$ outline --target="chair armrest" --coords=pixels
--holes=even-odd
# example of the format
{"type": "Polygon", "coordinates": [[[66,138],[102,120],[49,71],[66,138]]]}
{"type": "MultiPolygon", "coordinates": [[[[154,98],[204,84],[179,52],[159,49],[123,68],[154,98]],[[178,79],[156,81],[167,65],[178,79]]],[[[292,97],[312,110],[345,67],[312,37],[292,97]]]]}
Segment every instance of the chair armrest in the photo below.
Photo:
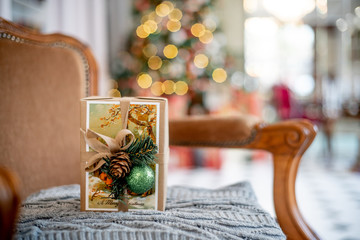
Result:
{"type": "Polygon", "coordinates": [[[273,187],[274,203],[275,210],[279,224],[286,235],[288,239],[320,239],[303,218],[297,205],[295,191],[295,183],[297,172],[301,157],[311,144],[316,135],[317,128],[310,121],[302,119],[283,121],[275,124],[267,125],[246,116],[223,118],[205,116],[205,117],[181,119],[170,121],[169,126],[170,145],[196,147],[214,147],[235,148],[256,149],[265,150],[272,153],[274,165],[274,183],[273,187]]]}
{"type": "Polygon", "coordinates": [[[250,116],[241,115],[237,116],[228,117],[216,116],[201,116],[182,118],[183,119],[170,120],[169,125],[169,133],[170,137],[169,139],[170,145],[194,147],[219,147],[234,148],[241,147],[252,141],[255,133],[254,128],[259,121],[256,117],[250,116]]]}
{"type": "Polygon", "coordinates": [[[19,182],[17,177],[12,172],[7,169],[0,167],[0,232],[3,239],[11,239],[14,232],[15,223],[16,221],[20,205],[19,182]]]}

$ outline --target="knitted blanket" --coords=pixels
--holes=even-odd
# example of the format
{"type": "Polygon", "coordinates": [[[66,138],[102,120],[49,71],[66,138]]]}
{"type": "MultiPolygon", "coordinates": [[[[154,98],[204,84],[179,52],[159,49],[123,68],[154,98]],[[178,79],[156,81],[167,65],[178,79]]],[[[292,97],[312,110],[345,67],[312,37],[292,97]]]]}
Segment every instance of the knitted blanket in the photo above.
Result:
{"type": "Polygon", "coordinates": [[[80,212],[80,185],[69,185],[43,190],[29,197],[23,204],[16,232],[15,239],[79,239],[83,240],[100,239],[156,239],[160,240],[171,239],[286,239],[275,220],[259,206],[250,184],[246,182],[241,183],[213,190],[184,187],[168,187],[166,211],[162,212],[150,210],[144,210],[128,212],[80,212]]]}

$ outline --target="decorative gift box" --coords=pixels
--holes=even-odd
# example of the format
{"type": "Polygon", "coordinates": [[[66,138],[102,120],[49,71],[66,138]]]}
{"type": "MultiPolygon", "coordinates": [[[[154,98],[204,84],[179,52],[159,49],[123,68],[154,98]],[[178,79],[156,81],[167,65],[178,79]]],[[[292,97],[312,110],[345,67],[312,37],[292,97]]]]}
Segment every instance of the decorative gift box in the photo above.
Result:
{"type": "Polygon", "coordinates": [[[163,98],[112,98],[91,97],[81,99],[81,211],[124,211],[140,209],[164,210],[166,198],[166,183],[168,156],[169,151],[168,142],[168,127],[167,100],[163,98]]]}

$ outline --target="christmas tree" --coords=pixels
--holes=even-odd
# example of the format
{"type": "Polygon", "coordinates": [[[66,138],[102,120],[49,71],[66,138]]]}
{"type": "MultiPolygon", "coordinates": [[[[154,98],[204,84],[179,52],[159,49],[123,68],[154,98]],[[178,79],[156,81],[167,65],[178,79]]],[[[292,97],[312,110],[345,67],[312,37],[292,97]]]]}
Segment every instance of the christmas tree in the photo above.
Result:
{"type": "Polygon", "coordinates": [[[227,80],[226,63],[226,53],[224,49],[224,42],[218,28],[218,20],[214,13],[213,0],[160,1],[156,0],[136,0],[134,4],[134,15],[137,25],[128,41],[127,52],[119,54],[119,60],[113,70],[113,77],[117,80],[119,89],[123,95],[133,95],[137,94],[161,96],[174,94],[183,95],[193,92],[203,92],[210,80],[221,83],[227,80]]]}

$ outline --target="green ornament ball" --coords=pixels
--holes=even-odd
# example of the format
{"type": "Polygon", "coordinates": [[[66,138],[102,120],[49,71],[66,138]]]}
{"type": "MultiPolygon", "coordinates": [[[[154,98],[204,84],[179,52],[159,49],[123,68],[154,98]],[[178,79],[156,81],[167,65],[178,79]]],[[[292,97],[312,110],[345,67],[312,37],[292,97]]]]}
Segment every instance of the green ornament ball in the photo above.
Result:
{"type": "Polygon", "coordinates": [[[137,194],[142,194],[146,192],[152,188],[155,182],[155,175],[153,170],[150,166],[146,165],[135,165],[131,170],[129,174],[126,178],[127,183],[128,187],[129,190],[137,194]]]}

